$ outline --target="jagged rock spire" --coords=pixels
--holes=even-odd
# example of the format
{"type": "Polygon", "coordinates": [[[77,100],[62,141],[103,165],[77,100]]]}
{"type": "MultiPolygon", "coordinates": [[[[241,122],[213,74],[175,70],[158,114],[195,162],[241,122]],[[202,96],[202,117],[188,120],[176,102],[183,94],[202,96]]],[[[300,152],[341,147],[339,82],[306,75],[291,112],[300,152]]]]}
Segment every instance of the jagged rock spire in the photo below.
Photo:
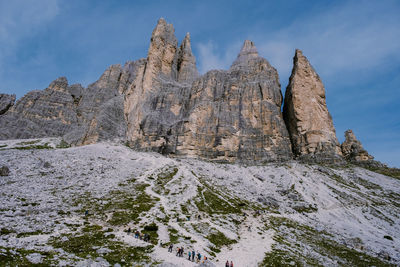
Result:
{"type": "Polygon", "coordinates": [[[337,159],[341,154],[341,150],[336,135],[331,116],[327,108],[325,96],[325,90],[322,81],[309,62],[307,58],[303,55],[301,50],[296,49],[294,59],[294,64],[286,91],[283,112],[284,118],[291,138],[294,154],[301,157],[308,158],[312,158],[318,161],[322,161],[332,157],[337,159]]]}
{"type": "Polygon", "coordinates": [[[144,77],[144,87],[150,87],[151,85],[152,79],[156,76],[161,73],[165,75],[171,75],[173,63],[177,49],[177,40],[174,33],[174,29],[172,24],[167,24],[164,18],[160,18],[152,34],[150,45],[148,52],[146,70],[144,77]]]}
{"type": "Polygon", "coordinates": [[[236,68],[242,66],[242,67],[248,65],[249,61],[253,59],[259,58],[258,52],[256,47],[254,43],[253,42],[249,40],[245,40],[240,52],[239,53],[236,60],[234,62],[231,67],[231,69],[236,68]]]}
{"type": "Polygon", "coordinates": [[[60,77],[58,78],[49,84],[48,88],[56,91],[65,91],[68,86],[68,81],[66,77],[60,77]]]}
{"type": "Polygon", "coordinates": [[[195,57],[192,52],[191,48],[190,35],[191,34],[187,33],[178,50],[176,56],[177,79],[178,82],[191,82],[199,76],[196,66],[196,61],[195,57]]]}
{"type": "Polygon", "coordinates": [[[372,160],[374,157],[368,154],[368,153],[363,147],[360,141],[358,140],[357,139],[352,130],[347,130],[345,133],[345,140],[342,144],[341,146],[343,155],[347,160],[359,162],[361,161],[365,161],[372,160]]]}

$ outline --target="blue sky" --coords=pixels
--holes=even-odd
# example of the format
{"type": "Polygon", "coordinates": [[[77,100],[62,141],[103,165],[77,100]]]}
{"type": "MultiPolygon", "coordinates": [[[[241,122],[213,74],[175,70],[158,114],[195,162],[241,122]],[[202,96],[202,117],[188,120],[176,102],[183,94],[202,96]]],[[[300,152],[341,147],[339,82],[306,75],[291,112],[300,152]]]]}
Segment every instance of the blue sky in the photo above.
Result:
{"type": "Polygon", "coordinates": [[[178,40],[182,40],[186,32],[191,32],[192,46],[199,70],[203,73],[211,69],[228,68],[238,54],[242,42],[246,39],[253,40],[259,51],[279,72],[283,93],[287,85],[295,48],[301,48],[323,80],[326,90],[328,107],[332,115],[339,140],[343,142],[345,130],[351,128],[367,150],[378,159],[392,166],[400,166],[400,1],[394,0],[347,1],[297,0],[273,1],[138,1],[24,0],[0,1],[0,93],[15,93],[19,98],[31,89],[45,89],[50,82],[60,76],[66,76],[70,83],[80,83],[84,85],[94,82],[109,65],[146,57],[151,33],[158,19],[162,17],[174,25],[178,40]]]}

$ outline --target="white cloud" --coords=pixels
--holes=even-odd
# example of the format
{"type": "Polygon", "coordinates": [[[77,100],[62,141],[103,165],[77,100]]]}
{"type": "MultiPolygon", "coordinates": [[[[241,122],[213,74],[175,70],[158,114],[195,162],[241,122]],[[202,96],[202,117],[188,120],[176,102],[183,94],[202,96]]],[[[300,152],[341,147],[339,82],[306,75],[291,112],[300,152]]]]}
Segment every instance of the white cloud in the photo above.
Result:
{"type": "Polygon", "coordinates": [[[223,52],[220,52],[217,46],[211,41],[205,43],[198,43],[197,48],[199,54],[198,59],[199,65],[198,63],[200,73],[204,74],[205,73],[210,70],[217,69],[228,69],[235,59],[238,54],[240,50],[240,43],[234,43],[229,46],[225,48],[223,52]]]}
{"type": "Polygon", "coordinates": [[[280,72],[284,76],[289,76],[295,48],[302,49],[313,65],[317,66],[318,72],[326,77],[336,76],[340,73],[353,72],[372,69],[392,61],[400,61],[400,17],[397,10],[392,10],[390,6],[383,4],[386,2],[365,1],[357,2],[351,1],[344,5],[332,8],[316,15],[296,20],[287,27],[268,33],[268,40],[261,34],[256,35],[259,43],[257,46],[261,54],[267,58],[280,72]]]}

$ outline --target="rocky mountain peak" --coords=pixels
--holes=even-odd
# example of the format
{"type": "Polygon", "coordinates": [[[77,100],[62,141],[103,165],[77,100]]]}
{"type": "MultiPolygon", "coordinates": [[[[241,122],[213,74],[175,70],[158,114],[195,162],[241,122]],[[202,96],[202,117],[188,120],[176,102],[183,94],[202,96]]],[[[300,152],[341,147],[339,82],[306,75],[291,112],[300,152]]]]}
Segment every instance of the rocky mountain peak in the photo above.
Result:
{"type": "Polygon", "coordinates": [[[253,59],[259,58],[258,52],[256,47],[254,43],[253,42],[249,40],[245,40],[241,49],[236,59],[233,64],[232,63],[231,69],[236,68],[234,67],[244,66],[248,65],[249,61],[253,59]]]}
{"type": "Polygon", "coordinates": [[[176,54],[177,82],[191,82],[199,76],[196,66],[196,61],[195,57],[192,52],[191,48],[190,35],[191,34],[187,33],[182,42],[176,54]]]}
{"type": "Polygon", "coordinates": [[[296,49],[293,61],[293,67],[288,86],[286,90],[283,112],[284,117],[292,142],[294,154],[299,157],[311,159],[318,161],[341,157],[341,150],[336,135],[332,119],[327,107],[325,97],[325,88],[320,78],[300,49],[296,49]]]}
{"type": "Polygon", "coordinates": [[[240,52],[238,58],[245,56],[246,56],[251,58],[258,57],[258,52],[256,47],[254,43],[255,42],[253,42],[249,40],[245,40],[240,52]]]}
{"type": "Polygon", "coordinates": [[[145,91],[150,90],[154,87],[153,85],[154,79],[158,77],[160,73],[161,74],[167,77],[171,77],[171,75],[175,72],[173,69],[173,65],[177,49],[177,40],[174,31],[173,25],[168,23],[162,18],[160,18],[154,30],[153,31],[148,52],[146,67],[143,80],[143,87],[145,91]]]}
{"type": "Polygon", "coordinates": [[[65,91],[68,86],[68,81],[66,77],[60,77],[58,78],[49,84],[48,88],[56,91],[65,91]]]}

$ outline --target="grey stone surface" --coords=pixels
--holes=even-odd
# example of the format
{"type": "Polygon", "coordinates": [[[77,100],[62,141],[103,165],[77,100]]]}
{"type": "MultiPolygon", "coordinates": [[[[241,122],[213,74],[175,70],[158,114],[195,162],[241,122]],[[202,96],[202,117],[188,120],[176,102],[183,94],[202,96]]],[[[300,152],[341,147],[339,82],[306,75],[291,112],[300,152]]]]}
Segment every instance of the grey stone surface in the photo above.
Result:
{"type": "Polygon", "coordinates": [[[0,116],[7,112],[14,104],[15,103],[16,95],[14,94],[11,95],[7,94],[0,94],[0,116]]]}
{"type": "Polygon", "coordinates": [[[40,91],[38,90],[29,92],[15,103],[5,114],[0,117],[0,139],[32,138],[50,136],[60,136],[69,131],[72,125],[78,122],[76,116],[74,99],[68,90],[68,83],[66,77],[61,77],[52,82],[45,90],[40,91]]]}

